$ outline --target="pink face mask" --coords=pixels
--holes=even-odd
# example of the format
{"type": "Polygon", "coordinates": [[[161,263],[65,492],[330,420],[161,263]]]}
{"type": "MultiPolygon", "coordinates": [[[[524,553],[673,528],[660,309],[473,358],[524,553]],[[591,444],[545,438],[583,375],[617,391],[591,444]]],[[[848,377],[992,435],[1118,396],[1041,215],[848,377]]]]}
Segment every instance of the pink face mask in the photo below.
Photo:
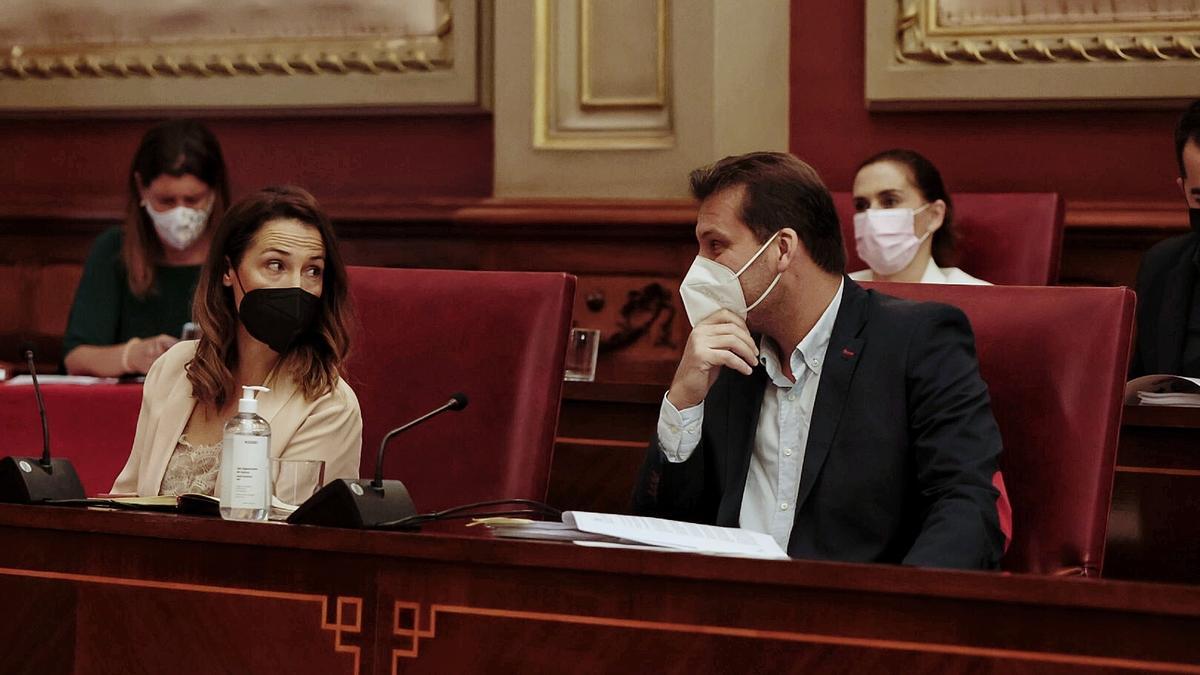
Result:
{"type": "Polygon", "coordinates": [[[914,210],[909,208],[870,209],[856,213],[854,218],[856,249],[860,258],[879,276],[890,276],[906,268],[913,260],[922,243],[932,234],[932,229],[920,238],[916,236],[914,230],[914,216],[929,207],[928,203],[914,210]]]}

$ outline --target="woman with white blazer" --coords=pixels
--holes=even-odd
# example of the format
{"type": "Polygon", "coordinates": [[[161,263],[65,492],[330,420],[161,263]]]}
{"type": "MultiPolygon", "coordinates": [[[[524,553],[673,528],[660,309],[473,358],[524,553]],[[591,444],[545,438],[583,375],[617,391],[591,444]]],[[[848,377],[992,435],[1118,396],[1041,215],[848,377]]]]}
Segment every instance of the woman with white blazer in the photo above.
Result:
{"type": "Polygon", "coordinates": [[[156,361],[147,375],[133,449],[111,492],[147,495],[194,493],[215,494],[224,425],[236,412],[242,385],[263,385],[271,390],[259,396],[259,414],[272,425],[271,458],[326,461],[325,479],[357,478],[363,430],[357,397],[340,375],[349,344],[346,270],[329,220],[310,193],[295,187],[266,188],[236,203],[221,219],[197,288],[193,312],[202,334],[199,340],[179,342],[156,361]]]}

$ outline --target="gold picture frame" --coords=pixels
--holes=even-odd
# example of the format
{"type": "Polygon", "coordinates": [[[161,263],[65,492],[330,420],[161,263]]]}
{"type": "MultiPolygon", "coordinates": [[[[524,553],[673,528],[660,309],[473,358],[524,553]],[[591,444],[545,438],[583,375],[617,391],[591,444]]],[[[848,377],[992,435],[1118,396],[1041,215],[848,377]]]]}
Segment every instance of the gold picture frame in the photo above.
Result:
{"type": "Polygon", "coordinates": [[[54,113],[120,114],[202,110],[206,112],[272,111],[323,112],[470,110],[488,108],[487,53],[482,42],[487,39],[488,0],[437,0],[437,28],[429,34],[299,38],[289,36],[212,40],[179,40],[120,45],[78,44],[0,45],[0,114],[15,115],[54,113]]]}
{"type": "Polygon", "coordinates": [[[1071,108],[1076,107],[1175,107],[1200,95],[1200,20],[1178,10],[1171,18],[1119,13],[1120,2],[1100,3],[1110,7],[1110,14],[1094,16],[1063,11],[1061,15],[1024,16],[1013,14],[953,21],[946,18],[963,16],[947,10],[969,5],[963,0],[867,0],[866,47],[866,101],[871,109],[1071,108]]]}

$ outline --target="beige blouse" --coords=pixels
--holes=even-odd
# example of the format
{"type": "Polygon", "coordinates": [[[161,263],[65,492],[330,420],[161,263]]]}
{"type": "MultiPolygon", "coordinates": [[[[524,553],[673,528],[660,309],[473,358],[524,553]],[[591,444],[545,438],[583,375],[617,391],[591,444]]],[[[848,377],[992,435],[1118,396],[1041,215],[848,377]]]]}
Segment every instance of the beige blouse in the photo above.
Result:
{"type": "Polygon", "coordinates": [[[192,445],[184,434],[179,439],[168,463],[159,490],[160,495],[201,494],[211,496],[216,495],[216,484],[222,452],[223,441],[212,445],[192,445]]]}

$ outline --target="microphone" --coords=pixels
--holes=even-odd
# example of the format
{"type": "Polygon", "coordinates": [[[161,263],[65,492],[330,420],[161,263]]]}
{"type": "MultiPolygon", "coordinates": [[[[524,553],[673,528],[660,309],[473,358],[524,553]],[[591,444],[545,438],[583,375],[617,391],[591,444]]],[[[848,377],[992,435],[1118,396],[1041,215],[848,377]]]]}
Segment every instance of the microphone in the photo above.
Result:
{"type": "Polygon", "coordinates": [[[85,491],[74,468],[67,459],[51,459],[48,419],[36,372],[32,350],[26,349],[25,356],[32,380],[42,426],[43,446],[41,458],[8,456],[0,460],[0,502],[29,504],[64,499],[85,499],[85,491]]]}
{"type": "Polygon", "coordinates": [[[302,504],[287,519],[288,523],[348,528],[370,528],[416,515],[417,511],[407,489],[400,480],[383,480],[383,461],[388,442],[396,435],[444,412],[463,410],[469,401],[463,393],[454,393],[447,402],[427,413],[385,434],[379,446],[374,480],[341,479],[330,482],[302,504]]]}
{"type": "Polygon", "coordinates": [[[372,488],[378,490],[383,488],[383,463],[386,445],[394,436],[431,418],[445,411],[456,411],[464,409],[467,404],[467,397],[461,393],[454,393],[445,404],[424,415],[388,432],[381,441],[377,455],[375,477],[371,484],[372,488]]]}

